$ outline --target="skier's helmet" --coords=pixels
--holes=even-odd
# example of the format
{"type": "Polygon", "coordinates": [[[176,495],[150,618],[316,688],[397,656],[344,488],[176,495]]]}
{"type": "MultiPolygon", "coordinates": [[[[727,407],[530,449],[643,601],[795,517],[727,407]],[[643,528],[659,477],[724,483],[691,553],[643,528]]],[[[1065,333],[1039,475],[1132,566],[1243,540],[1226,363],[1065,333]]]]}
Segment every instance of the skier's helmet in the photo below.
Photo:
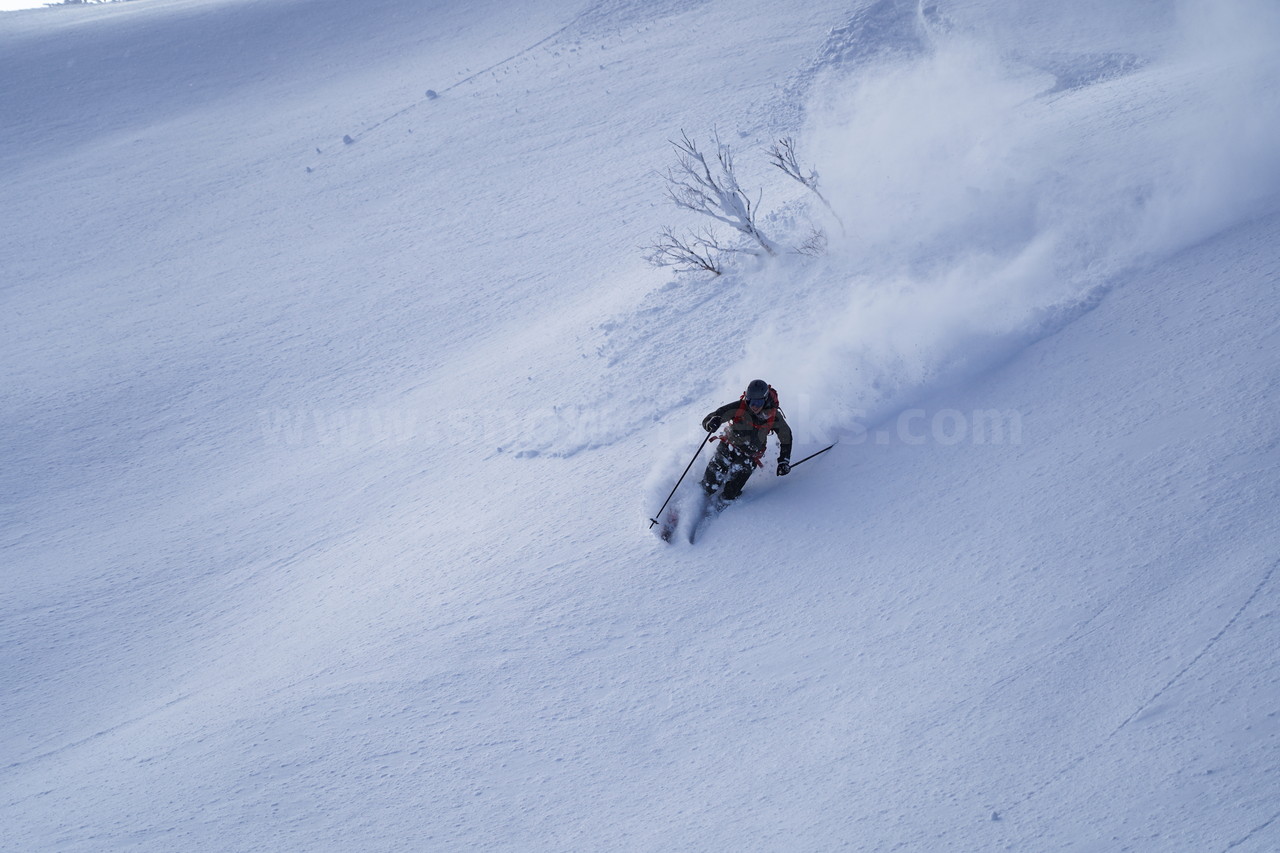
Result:
{"type": "Polygon", "coordinates": [[[769,398],[769,387],[768,383],[760,379],[756,379],[749,383],[746,393],[746,398],[748,405],[758,408],[765,406],[769,398]]]}

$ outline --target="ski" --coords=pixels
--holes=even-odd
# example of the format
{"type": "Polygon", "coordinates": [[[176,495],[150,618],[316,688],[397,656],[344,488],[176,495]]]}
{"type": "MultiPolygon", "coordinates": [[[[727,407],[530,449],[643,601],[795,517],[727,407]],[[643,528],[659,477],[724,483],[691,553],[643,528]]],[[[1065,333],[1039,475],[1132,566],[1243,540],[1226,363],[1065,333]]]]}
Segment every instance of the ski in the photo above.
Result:
{"type": "Polygon", "coordinates": [[[679,514],[677,509],[674,507],[663,516],[658,528],[658,537],[665,542],[671,543],[679,523],[679,514]]]}
{"type": "Polygon", "coordinates": [[[689,529],[688,540],[690,544],[695,544],[698,536],[708,522],[719,514],[727,507],[729,503],[705,495],[702,500],[700,510],[696,515],[689,529]]]}

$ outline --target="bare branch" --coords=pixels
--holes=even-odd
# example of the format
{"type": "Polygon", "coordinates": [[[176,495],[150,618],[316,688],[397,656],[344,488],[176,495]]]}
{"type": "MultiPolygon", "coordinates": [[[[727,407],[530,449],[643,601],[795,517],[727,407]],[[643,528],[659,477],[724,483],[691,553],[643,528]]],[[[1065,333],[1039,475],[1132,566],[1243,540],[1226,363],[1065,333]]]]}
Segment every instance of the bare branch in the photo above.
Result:
{"type": "Polygon", "coordinates": [[[776,141],[769,151],[772,164],[793,179],[816,191],[818,177],[816,172],[811,172],[808,176],[804,175],[798,163],[793,138],[785,137],[776,141]]]}
{"type": "Polygon", "coordinates": [[[680,140],[669,140],[677,154],[677,163],[666,171],[667,195],[676,206],[711,218],[729,226],[752,239],[769,255],[776,254],[777,248],[757,227],[756,220],[759,198],[754,203],[742,189],[736,176],[731,148],[720,141],[718,134],[714,136],[717,168],[713,170],[706,157],[687,133],[682,131],[680,140]]]}
{"type": "Polygon", "coordinates": [[[655,267],[675,267],[682,272],[705,271],[718,276],[724,272],[717,255],[724,250],[713,231],[708,227],[701,232],[692,232],[686,237],[679,237],[667,226],[661,231],[652,244],[644,247],[646,260],[655,267]]]}
{"type": "MultiPolygon", "coordinates": [[[[728,226],[747,239],[724,242],[710,225],[678,235],[671,227],[664,228],[650,245],[642,247],[647,261],[657,267],[674,267],[683,272],[703,271],[718,276],[723,274],[725,257],[732,253],[757,257],[772,256],[784,250],[761,232],[756,218],[761,209],[762,189],[753,197],[744,190],[738,179],[733,150],[713,131],[714,157],[702,151],[697,142],[682,130],[678,138],[669,140],[675,152],[675,162],[663,174],[667,198],[676,206],[728,226]]],[[[773,164],[816,195],[839,222],[839,217],[818,189],[817,170],[804,171],[800,166],[793,139],[787,137],[777,141],[769,150],[773,164]]],[[[801,244],[785,250],[795,254],[816,256],[826,253],[828,242],[826,231],[814,226],[801,244]]]]}
{"type": "Polygon", "coordinates": [[[770,149],[771,163],[790,177],[802,184],[816,195],[840,225],[842,234],[847,234],[843,221],[826,198],[818,189],[819,177],[816,169],[811,169],[806,176],[798,162],[793,137],[784,137],[776,142],[770,149]]]}
{"type": "Polygon", "coordinates": [[[808,237],[798,246],[793,251],[797,254],[813,257],[817,257],[825,254],[827,250],[828,240],[826,233],[819,228],[814,227],[808,237]]]}

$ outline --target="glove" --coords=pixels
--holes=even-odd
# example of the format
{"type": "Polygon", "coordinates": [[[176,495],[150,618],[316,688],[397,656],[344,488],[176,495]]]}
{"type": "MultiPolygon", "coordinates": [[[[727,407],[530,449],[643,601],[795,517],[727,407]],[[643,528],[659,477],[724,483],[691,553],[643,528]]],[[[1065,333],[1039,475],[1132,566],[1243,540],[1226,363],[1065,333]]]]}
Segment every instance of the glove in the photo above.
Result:
{"type": "Polygon", "coordinates": [[[722,420],[713,413],[707,416],[702,423],[703,428],[709,433],[715,432],[722,425],[722,420]]]}
{"type": "Polygon", "coordinates": [[[791,470],[791,465],[788,459],[779,459],[777,465],[777,470],[776,472],[778,476],[786,476],[791,470]]]}

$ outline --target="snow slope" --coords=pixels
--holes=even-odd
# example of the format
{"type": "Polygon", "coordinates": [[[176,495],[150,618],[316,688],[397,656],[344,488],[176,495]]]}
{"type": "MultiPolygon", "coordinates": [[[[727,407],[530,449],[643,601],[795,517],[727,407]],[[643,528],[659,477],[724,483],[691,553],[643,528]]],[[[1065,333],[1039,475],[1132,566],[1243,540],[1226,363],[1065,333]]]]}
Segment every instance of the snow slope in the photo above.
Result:
{"type": "Polygon", "coordinates": [[[417,4],[406,0],[141,0],[0,15],[0,196],[3,200],[0,679],[3,849],[429,850],[1274,850],[1280,842],[1276,368],[1280,217],[1278,14],[1268,2],[1082,2],[1052,10],[1001,0],[772,3],[707,0],[417,4]],[[661,199],[668,139],[684,129],[705,141],[715,127],[734,148],[745,180],[761,188],[769,233],[791,239],[816,221],[831,238],[826,256],[740,264],[714,282],[646,268],[636,247],[681,216],[661,199]],[[779,387],[803,456],[838,438],[839,447],[780,480],[763,471],[695,547],[662,545],[645,526],[700,440],[699,419],[758,375],[779,387]],[[792,134],[842,223],[768,166],[765,148],[792,134]]]}

